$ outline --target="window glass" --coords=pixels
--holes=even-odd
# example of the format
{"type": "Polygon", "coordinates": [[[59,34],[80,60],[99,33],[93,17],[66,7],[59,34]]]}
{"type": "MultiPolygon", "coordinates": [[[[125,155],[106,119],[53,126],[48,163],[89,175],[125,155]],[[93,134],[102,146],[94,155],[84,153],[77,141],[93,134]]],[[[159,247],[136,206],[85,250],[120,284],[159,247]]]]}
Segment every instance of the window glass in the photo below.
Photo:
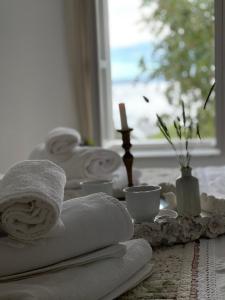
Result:
{"type": "Polygon", "coordinates": [[[156,125],[156,113],[164,117],[173,133],[173,119],[181,110],[180,100],[184,101],[187,112],[194,118],[199,119],[202,137],[210,138],[215,136],[215,109],[214,92],[208,104],[207,109],[203,111],[203,105],[214,79],[215,74],[214,57],[214,0],[108,0],[111,68],[113,116],[115,128],[120,128],[120,123],[118,107],[118,103],[122,102],[126,103],[127,114],[130,127],[134,128],[133,137],[138,140],[149,139],[158,139],[162,137],[156,125]],[[143,95],[149,99],[149,104],[144,100],[143,95]]]}

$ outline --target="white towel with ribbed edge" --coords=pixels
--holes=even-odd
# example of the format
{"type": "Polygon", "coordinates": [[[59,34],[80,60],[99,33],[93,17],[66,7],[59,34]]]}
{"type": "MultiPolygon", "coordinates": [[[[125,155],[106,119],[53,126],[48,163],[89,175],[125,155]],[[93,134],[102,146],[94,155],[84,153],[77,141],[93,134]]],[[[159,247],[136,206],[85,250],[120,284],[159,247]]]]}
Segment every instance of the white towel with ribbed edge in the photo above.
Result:
{"type": "Polygon", "coordinates": [[[72,128],[62,127],[57,127],[50,131],[47,135],[45,142],[47,152],[51,155],[53,155],[58,159],[56,160],[62,161],[67,159],[70,158],[73,152],[74,148],[78,146],[79,145],[81,141],[81,137],[78,131],[72,128]]]}
{"type": "Polygon", "coordinates": [[[64,260],[86,254],[101,248],[109,246],[130,239],[133,234],[133,225],[132,220],[126,208],[116,199],[103,193],[100,193],[70,200],[63,203],[63,209],[61,214],[61,218],[66,229],[61,234],[38,241],[34,244],[28,244],[21,248],[15,248],[4,242],[4,238],[0,238],[0,276],[5,276],[28,271],[57,263],[64,260]]]}
{"type": "Polygon", "coordinates": [[[51,231],[59,222],[59,217],[61,212],[64,193],[64,188],[66,180],[64,171],[57,165],[47,160],[33,161],[26,160],[18,163],[12,166],[6,173],[1,181],[0,190],[0,229],[16,239],[22,241],[29,241],[39,239],[51,231]]]}
{"type": "MultiPolygon", "coordinates": [[[[108,297],[110,293],[112,293],[117,290],[121,293],[125,292],[128,288],[128,284],[134,276],[137,276],[150,261],[152,254],[151,248],[145,240],[141,239],[137,240],[132,240],[125,243],[126,249],[126,253],[123,257],[119,258],[106,259],[82,266],[78,267],[68,268],[64,270],[51,273],[50,272],[29,278],[7,283],[0,283],[0,300],[4,299],[13,300],[22,300],[26,299],[33,300],[60,300],[64,299],[69,300],[94,300],[107,298],[105,299],[113,299],[108,297]],[[124,285],[124,289],[120,288],[124,285]]],[[[140,277],[136,280],[140,281],[140,277]]]]}
{"type": "Polygon", "coordinates": [[[18,273],[6,276],[0,276],[0,283],[3,282],[10,281],[18,279],[30,277],[34,275],[41,274],[48,272],[53,271],[63,270],[67,268],[76,266],[80,266],[94,262],[104,259],[115,258],[119,258],[125,255],[126,251],[126,246],[121,243],[122,244],[117,244],[106,247],[77,257],[64,260],[54,264],[45,266],[40,268],[20,273],[18,273]]]}
{"type": "Polygon", "coordinates": [[[122,161],[119,155],[115,152],[111,150],[95,147],[76,147],[73,152],[73,155],[69,159],[62,161],[60,160],[54,155],[49,154],[47,151],[44,143],[37,145],[30,155],[28,159],[47,159],[51,160],[63,168],[66,174],[67,180],[74,179],[112,179],[112,173],[120,166],[122,161]]]}
{"type": "Polygon", "coordinates": [[[140,270],[139,270],[134,274],[125,282],[124,282],[116,288],[111,292],[99,300],[110,300],[115,299],[125,293],[134,288],[140,283],[146,279],[151,276],[153,268],[153,264],[150,262],[149,262],[140,270]]]}

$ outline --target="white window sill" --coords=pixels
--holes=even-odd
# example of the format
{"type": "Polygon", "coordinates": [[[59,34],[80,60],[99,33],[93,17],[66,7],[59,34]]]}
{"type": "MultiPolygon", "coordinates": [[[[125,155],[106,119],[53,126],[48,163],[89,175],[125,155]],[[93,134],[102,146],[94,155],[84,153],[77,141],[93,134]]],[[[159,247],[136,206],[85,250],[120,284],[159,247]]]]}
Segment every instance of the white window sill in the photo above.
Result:
{"type": "MultiPolygon", "coordinates": [[[[174,151],[165,149],[166,150],[146,150],[140,151],[142,150],[137,150],[131,151],[133,155],[137,158],[157,158],[168,157],[166,158],[176,157],[174,151]]],[[[191,155],[194,157],[207,156],[217,156],[221,155],[221,151],[220,150],[215,148],[215,149],[208,148],[206,149],[195,149],[191,151],[191,155]]],[[[119,149],[118,153],[123,154],[123,151],[119,149]]]]}
{"type": "MultiPolygon", "coordinates": [[[[144,168],[155,167],[177,167],[177,161],[175,153],[170,147],[167,142],[158,140],[145,143],[136,143],[132,145],[131,152],[135,159],[135,166],[144,168]]],[[[191,145],[191,165],[196,166],[203,166],[212,165],[225,164],[225,157],[221,151],[216,145],[215,140],[210,139],[199,142],[193,141],[191,145]]],[[[115,151],[123,157],[124,151],[121,145],[123,141],[119,140],[112,140],[104,143],[104,147],[115,151]]]]}

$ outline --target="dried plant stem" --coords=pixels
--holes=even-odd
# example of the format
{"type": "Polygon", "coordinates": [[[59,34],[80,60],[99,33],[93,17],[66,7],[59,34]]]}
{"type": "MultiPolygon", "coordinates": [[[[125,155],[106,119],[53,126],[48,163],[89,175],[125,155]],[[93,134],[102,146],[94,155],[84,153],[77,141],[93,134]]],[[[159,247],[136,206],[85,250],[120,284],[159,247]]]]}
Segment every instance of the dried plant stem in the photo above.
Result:
{"type": "Polygon", "coordinates": [[[183,159],[183,155],[179,155],[175,146],[172,141],[170,137],[170,134],[168,137],[167,131],[165,131],[163,127],[162,127],[160,123],[157,124],[161,132],[169,143],[174,151],[175,151],[176,155],[176,158],[178,162],[181,166],[184,166],[183,159]]]}
{"type": "MultiPolygon", "coordinates": [[[[157,119],[157,125],[159,129],[172,148],[175,152],[177,160],[181,167],[189,167],[191,158],[190,151],[190,145],[189,141],[193,138],[193,129],[195,133],[200,140],[201,138],[199,124],[198,122],[194,124],[194,123],[190,116],[187,117],[185,110],[185,105],[183,100],[181,100],[181,116],[177,116],[173,123],[174,128],[177,136],[179,140],[179,145],[173,143],[172,137],[168,128],[166,124],[160,116],[156,113],[157,119]]],[[[215,86],[215,82],[210,90],[210,91],[206,100],[205,107],[208,100],[215,86]]],[[[144,100],[149,104],[149,99],[143,95],[144,100]]]]}
{"type": "MultiPolygon", "coordinates": [[[[157,125],[163,135],[171,146],[174,151],[175,151],[177,160],[181,167],[189,167],[190,165],[190,161],[191,157],[189,149],[190,144],[189,141],[192,137],[193,133],[193,121],[188,119],[187,120],[184,103],[185,102],[181,101],[182,109],[182,118],[178,117],[173,121],[173,125],[177,136],[179,140],[179,149],[180,147],[179,151],[174,143],[173,143],[171,135],[167,126],[163,120],[158,114],[157,117],[157,125]]],[[[197,123],[195,128],[196,134],[199,138],[200,140],[201,138],[199,124],[197,123]]]]}
{"type": "Polygon", "coordinates": [[[207,104],[211,95],[213,90],[214,90],[216,83],[217,82],[214,82],[210,89],[204,104],[203,109],[206,109],[207,104]]]}

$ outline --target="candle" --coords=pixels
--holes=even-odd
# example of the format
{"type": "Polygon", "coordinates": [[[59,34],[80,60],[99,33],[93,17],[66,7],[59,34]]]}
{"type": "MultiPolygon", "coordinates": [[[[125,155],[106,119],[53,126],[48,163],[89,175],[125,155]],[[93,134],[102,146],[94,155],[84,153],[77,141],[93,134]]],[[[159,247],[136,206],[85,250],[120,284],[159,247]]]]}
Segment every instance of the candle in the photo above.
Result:
{"type": "Polygon", "coordinates": [[[124,103],[119,103],[119,108],[120,114],[121,124],[122,130],[126,130],[129,129],[127,122],[126,110],[125,105],[124,103]]]}

